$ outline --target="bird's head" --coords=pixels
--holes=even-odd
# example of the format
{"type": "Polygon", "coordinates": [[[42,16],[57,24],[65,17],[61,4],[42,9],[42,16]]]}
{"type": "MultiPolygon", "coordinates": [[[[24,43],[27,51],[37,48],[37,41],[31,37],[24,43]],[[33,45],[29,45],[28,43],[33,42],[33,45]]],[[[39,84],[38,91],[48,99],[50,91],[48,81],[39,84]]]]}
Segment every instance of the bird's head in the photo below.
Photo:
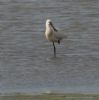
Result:
{"type": "Polygon", "coordinates": [[[47,28],[51,27],[54,31],[58,31],[57,30],[53,25],[52,21],[49,19],[47,19],[46,22],[46,26],[47,28]]]}
{"type": "Polygon", "coordinates": [[[46,22],[46,26],[49,25],[53,24],[51,23],[53,22],[49,19],[47,19],[46,22]]]}

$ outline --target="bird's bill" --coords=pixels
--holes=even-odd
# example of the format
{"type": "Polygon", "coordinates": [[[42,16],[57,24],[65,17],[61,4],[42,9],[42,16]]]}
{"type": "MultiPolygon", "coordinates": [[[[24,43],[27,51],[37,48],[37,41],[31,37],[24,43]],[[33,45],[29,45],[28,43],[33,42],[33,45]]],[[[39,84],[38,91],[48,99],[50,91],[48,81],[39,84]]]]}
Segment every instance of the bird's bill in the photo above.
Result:
{"type": "Polygon", "coordinates": [[[50,22],[51,27],[55,30],[54,31],[58,32],[56,31],[58,30],[54,27],[52,22],[50,22]]]}

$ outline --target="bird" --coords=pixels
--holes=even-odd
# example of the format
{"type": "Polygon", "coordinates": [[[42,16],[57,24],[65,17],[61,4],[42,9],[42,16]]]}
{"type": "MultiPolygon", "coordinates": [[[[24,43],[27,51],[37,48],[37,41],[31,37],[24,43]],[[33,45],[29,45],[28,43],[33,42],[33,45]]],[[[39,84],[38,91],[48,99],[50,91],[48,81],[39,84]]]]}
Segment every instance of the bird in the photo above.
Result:
{"type": "Polygon", "coordinates": [[[59,30],[57,30],[54,26],[52,21],[50,20],[52,19],[47,19],[45,25],[45,35],[46,39],[50,42],[52,42],[54,49],[54,55],[56,58],[56,50],[55,43],[56,43],[60,44],[61,40],[67,37],[66,35],[62,34],[60,34],[59,30]]]}

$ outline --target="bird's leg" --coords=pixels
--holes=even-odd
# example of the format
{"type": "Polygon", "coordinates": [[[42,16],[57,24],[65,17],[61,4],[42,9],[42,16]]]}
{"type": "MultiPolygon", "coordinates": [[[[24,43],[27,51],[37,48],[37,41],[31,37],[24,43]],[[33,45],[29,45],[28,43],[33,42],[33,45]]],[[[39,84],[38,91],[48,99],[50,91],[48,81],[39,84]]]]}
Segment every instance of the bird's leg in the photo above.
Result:
{"type": "Polygon", "coordinates": [[[60,44],[60,40],[58,40],[58,44],[60,44]]]}
{"type": "Polygon", "coordinates": [[[55,58],[56,56],[56,48],[54,43],[53,41],[54,53],[55,58]]]}

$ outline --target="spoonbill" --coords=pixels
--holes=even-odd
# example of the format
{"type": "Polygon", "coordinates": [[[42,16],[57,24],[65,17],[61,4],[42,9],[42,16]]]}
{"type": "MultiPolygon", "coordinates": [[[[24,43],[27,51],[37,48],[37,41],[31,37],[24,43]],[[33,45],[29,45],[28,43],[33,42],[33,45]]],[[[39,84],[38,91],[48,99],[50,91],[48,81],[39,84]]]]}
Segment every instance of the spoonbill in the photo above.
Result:
{"type": "Polygon", "coordinates": [[[46,39],[50,42],[52,42],[54,49],[54,55],[56,58],[56,51],[55,42],[59,44],[60,44],[60,41],[64,38],[65,38],[67,37],[63,34],[58,34],[60,33],[54,26],[51,20],[52,19],[48,19],[47,18],[46,23],[45,27],[46,25],[45,33],[46,39]]]}

